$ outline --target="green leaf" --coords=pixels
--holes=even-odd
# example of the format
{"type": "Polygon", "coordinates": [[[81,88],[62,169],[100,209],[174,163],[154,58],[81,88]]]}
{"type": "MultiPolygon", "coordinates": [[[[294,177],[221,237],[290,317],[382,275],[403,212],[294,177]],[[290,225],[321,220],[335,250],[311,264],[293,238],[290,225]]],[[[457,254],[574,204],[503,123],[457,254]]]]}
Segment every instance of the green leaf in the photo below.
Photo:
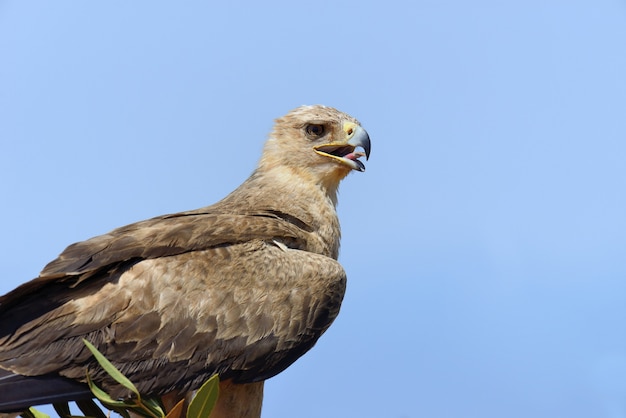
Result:
{"type": "Polygon", "coordinates": [[[191,402],[187,412],[187,417],[200,418],[208,418],[217,401],[219,393],[219,380],[218,375],[214,375],[208,380],[207,380],[197,392],[195,396],[191,402]]]}
{"type": "Polygon", "coordinates": [[[124,401],[125,407],[136,414],[144,417],[153,418],[164,418],[165,414],[159,400],[152,398],[143,399],[135,400],[129,399],[124,401]]]}
{"type": "Polygon", "coordinates": [[[26,411],[21,412],[19,416],[22,418],[34,418],[34,417],[33,413],[29,410],[24,410],[26,411]]]}
{"type": "Polygon", "coordinates": [[[20,416],[27,418],[50,418],[50,416],[44,413],[39,411],[32,407],[27,410],[23,412],[20,416]]]}
{"type": "Polygon", "coordinates": [[[140,398],[140,394],[134,384],[127,378],[107,359],[99,352],[95,346],[85,339],[83,339],[83,342],[92,353],[98,362],[111,377],[123,386],[130,390],[137,395],[138,398],[140,398]]]}
{"type": "Polygon", "coordinates": [[[141,405],[150,412],[152,416],[156,416],[161,418],[165,417],[165,413],[163,408],[161,406],[159,400],[152,398],[148,398],[143,400],[142,398],[141,405]]]}
{"type": "Polygon", "coordinates": [[[92,380],[87,372],[87,382],[92,393],[102,402],[108,407],[119,407],[126,408],[128,405],[124,402],[113,399],[110,395],[103,390],[98,387],[92,380]]]}

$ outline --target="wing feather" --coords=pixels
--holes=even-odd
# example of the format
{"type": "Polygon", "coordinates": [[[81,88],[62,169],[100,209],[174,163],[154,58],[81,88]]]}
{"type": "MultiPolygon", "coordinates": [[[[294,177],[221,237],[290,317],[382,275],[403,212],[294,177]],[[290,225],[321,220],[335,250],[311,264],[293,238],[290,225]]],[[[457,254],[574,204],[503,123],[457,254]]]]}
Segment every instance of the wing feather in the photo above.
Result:
{"type": "Polygon", "coordinates": [[[83,285],[92,290],[59,306],[48,314],[18,328],[10,336],[0,340],[0,364],[20,374],[58,373],[73,379],[84,380],[85,367],[115,395],[129,395],[108,379],[91,359],[82,342],[82,338],[88,338],[145,393],[164,393],[175,388],[184,390],[195,387],[214,373],[219,373],[222,378],[244,383],[267,379],[283,370],[310,348],[336,317],[345,289],[345,273],[336,261],[326,256],[293,249],[285,249],[260,240],[167,257],[143,260],[112,276],[95,276],[71,290],[72,294],[81,294],[83,285]],[[100,281],[101,287],[90,285],[89,281],[100,281]]]}
{"type": "MultiPolygon", "coordinates": [[[[36,311],[44,312],[54,306],[55,300],[49,305],[38,296],[42,288],[53,283],[64,283],[61,287],[74,287],[79,283],[104,270],[111,274],[116,268],[142,260],[175,255],[235,244],[257,239],[266,240],[278,239],[291,247],[310,251],[318,245],[318,237],[302,228],[303,221],[294,222],[269,211],[263,211],[240,214],[217,213],[211,206],[195,211],[163,216],[121,227],[103,235],[70,245],[54,260],[44,268],[39,277],[23,284],[9,293],[0,297],[0,313],[27,298],[37,295],[40,305],[36,311]]],[[[67,298],[75,296],[67,294],[67,298]]]]}

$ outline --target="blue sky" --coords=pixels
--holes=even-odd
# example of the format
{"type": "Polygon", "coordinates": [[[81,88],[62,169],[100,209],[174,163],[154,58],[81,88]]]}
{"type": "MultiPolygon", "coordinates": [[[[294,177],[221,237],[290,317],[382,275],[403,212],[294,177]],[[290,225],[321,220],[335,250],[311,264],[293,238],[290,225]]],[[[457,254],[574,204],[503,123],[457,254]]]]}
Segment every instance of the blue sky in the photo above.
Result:
{"type": "Polygon", "coordinates": [[[365,173],[353,174],[342,183],[339,206],[343,235],[340,259],[348,274],[349,286],[340,317],[312,351],[267,384],[263,417],[626,417],[626,1],[463,1],[169,2],[51,2],[0,1],[0,156],[1,294],[30,279],[69,244],[148,217],[200,207],[215,202],[241,183],[254,168],[273,119],[302,104],[327,104],[356,116],[372,136],[372,154],[365,173]]]}

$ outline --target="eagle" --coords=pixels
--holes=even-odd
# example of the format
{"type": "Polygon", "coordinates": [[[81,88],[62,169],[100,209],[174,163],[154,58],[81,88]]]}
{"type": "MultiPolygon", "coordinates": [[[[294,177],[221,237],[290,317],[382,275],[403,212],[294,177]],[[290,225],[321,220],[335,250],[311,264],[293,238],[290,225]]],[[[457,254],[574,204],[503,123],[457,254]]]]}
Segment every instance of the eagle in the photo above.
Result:
{"type": "Polygon", "coordinates": [[[35,405],[92,398],[86,382],[86,374],[115,398],[124,399],[132,395],[113,381],[98,364],[82,340],[88,340],[147,396],[182,398],[216,373],[220,379],[220,397],[212,416],[259,417],[265,380],[279,374],[315,345],[339,313],[346,286],[346,273],[337,260],[340,246],[340,228],[336,208],[339,182],[353,171],[365,171],[361,157],[370,158],[370,136],[356,119],[329,106],[301,106],[276,120],[256,169],[238,188],[217,203],[199,209],[162,216],[134,223],[67,247],[55,260],[47,264],[39,276],[0,297],[0,412],[20,411],[35,405]]]}

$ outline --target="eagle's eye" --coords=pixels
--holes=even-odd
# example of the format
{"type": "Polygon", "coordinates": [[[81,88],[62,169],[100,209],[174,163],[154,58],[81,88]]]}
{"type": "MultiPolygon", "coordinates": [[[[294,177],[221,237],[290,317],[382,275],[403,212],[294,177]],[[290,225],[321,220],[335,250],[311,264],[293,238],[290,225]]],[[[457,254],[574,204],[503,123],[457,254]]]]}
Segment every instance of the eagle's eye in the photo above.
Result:
{"type": "Polygon", "coordinates": [[[308,136],[312,139],[316,139],[322,137],[325,133],[325,126],[320,124],[308,124],[305,129],[307,136],[308,136]]]}

